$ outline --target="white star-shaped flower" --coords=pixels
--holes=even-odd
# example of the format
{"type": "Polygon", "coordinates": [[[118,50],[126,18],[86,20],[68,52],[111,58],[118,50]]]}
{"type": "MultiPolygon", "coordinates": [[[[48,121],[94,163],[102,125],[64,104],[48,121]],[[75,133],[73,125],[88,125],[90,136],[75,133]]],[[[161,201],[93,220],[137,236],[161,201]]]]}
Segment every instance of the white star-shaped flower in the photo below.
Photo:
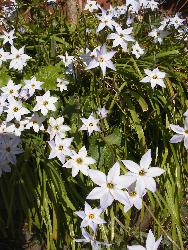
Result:
{"type": "Polygon", "coordinates": [[[129,187],[127,188],[128,192],[127,190],[127,195],[129,202],[130,203],[125,203],[124,210],[125,214],[131,207],[135,206],[139,211],[142,207],[142,197],[145,195],[146,191],[145,191],[142,193],[140,193],[140,189],[139,191],[138,187],[135,187],[135,183],[134,183],[129,187]]]}
{"type": "Polygon", "coordinates": [[[57,82],[58,82],[57,86],[60,90],[62,92],[65,90],[67,90],[67,85],[70,83],[68,81],[62,78],[57,78],[57,82]]]}
{"type": "Polygon", "coordinates": [[[27,122],[26,120],[23,120],[19,121],[14,121],[14,123],[7,124],[6,132],[12,134],[16,135],[17,136],[21,136],[21,133],[26,129],[25,126],[27,122]]]}
{"type": "Polygon", "coordinates": [[[84,10],[89,10],[89,12],[93,12],[94,10],[98,10],[99,8],[99,6],[97,2],[92,0],[87,0],[87,3],[85,5],[84,10]]]}
{"type": "Polygon", "coordinates": [[[177,133],[177,134],[173,136],[170,140],[170,143],[176,143],[180,142],[184,140],[184,145],[187,150],[188,148],[188,117],[186,117],[184,123],[184,128],[179,126],[180,125],[172,125],[171,123],[170,127],[173,131],[177,133]]]}
{"type": "Polygon", "coordinates": [[[85,203],[85,207],[84,211],[76,211],[75,214],[79,216],[79,217],[83,219],[81,223],[81,228],[86,227],[88,226],[92,228],[95,233],[96,231],[98,223],[99,224],[103,224],[107,222],[100,217],[100,216],[103,210],[100,207],[99,209],[97,208],[92,209],[90,205],[86,202],[85,203]]]}
{"type": "Polygon", "coordinates": [[[104,242],[101,242],[97,241],[95,237],[91,235],[83,228],[82,229],[82,234],[83,238],[81,239],[74,239],[75,242],[82,243],[82,242],[85,243],[90,243],[92,248],[92,250],[99,250],[99,245],[108,246],[108,247],[112,245],[104,242]]]}
{"type": "Polygon", "coordinates": [[[89,137],[93,132],[94,131],[100,132],[101,131],[97,124],[98,124],[98,123],[100,119],[98,119],[94,118],[93,114],[90,114],[89,118],[88,119],[84,118],[81,118],[81,119],[83,123],[82,127],[78,130],[87,130],[89,134],[89,137]]]}
{"type": "Polygon", "coordinates": [[[101,119],[102,119],[106,118],[109,111],[108,109],[107,111],[105,107],[102,108],[98,108],[97,111],[97,113],[100,118],[101,119]]]}
{"type": "Polygon", "coordinates": [[[88,165],[93,164],[97,163],[96,162],[92,157],[88,157],[87,155],[87,151],[84,145],[79,151],[78,153],[72,150],[72,154],[71,159],[66,162],[63,166],[64,167],[68,168],[72,168],[72,176],[75,177],[79,172],[79,171],[83,173],[84,175],[88,176],[88,172],[89,168],[88,165]]]}
{"type": "Polygon", "coordinates": [[[114,55],[117,52],[113,51],[108,52],[105,44],[100,48],[101,49],[96,51],[97,55],[94,58],[89,64],[86,68],[86,70],[98,67],[99,66],[100,66],[103,74],[103,78],[106,74],[106,68],[109,68],[113,70],[116,70],[113,63],[112,63],[111,59],[114,55]]]}
{"type": "Polygon", "coordinates": [[[112,31],[113,29],[117,24],[113,19],[113,13],[108,13],[106,10],[102,9],[102,14],[101,16],[97,15],[97,17],[100,22],[98,27],[96,31],[97,33],[104,29],[106,27],[110,28],[112,31]]]}
{"type": "Polygon", "coordinates": [[[2,96],[4,96],[8,99],[10,99],[14,97],[18,97],[19,95],[19,91],[21,88],[21,84],[15,84],[11,79],[9,80],[7,85],[1,88],[2,93],[3,91],[2,96]]]}
{"type": "Polygon", "coordinates": [[[59,98],[50,96],[50,91],[48,91],[42,96],[36,96],[36,99],[37,103],[34,108],[33,111],[37,111],[41,110],[41,113],[45,116],[47,115],[49,111],[56,111],[56,106],[54,105],[57,101],[58,99],[59,98]]]}
{"type": "Polygon", "coordinates": [[[89,194],[86,198],[87,199],[92,199],[92,200],[96,199],[100,199],[100,205],[102,208],[106,208],[111,205],[114,200],[118,200],[119,202],[124,203],[128,202],[129,204],[129,201],[126,194],[122,189],[124,189],[131,185],[135,180],[135,179],[130,176],[120,175],[120,167],[119,163],[115,163],[108,173],[107,176],[102,172],[98,170],[89,170],[89,176],[92,180],[95,183],[100,187],[95,187],[89,194]]]}
{"type": "Polygon", "coordinates": [[[52,159],[56,157],[60,160],[63,165],[65,162],[65,156],[71,156],[72,154],[71,150],[70,149],[70,144],[72,143],[73,139],[74,138],[68,138],[62,139],[58,137],[56,137],[55,140],[49,141],[48,144],[50,145],[51,149],[50,156],[49,154],[49,159],[52,159]]]}
{"type": "Polygon", "coordinates": [[[162,236],[156,241],[155,242],[155,238],[151,230],[149,230],[149,231],[146,242],[146,247],[144,247],[140,245],[138,245],[128,246],[128,250],[157,250],[161,242],[162,238],[162,236]]]}
{"type": "Polygon", "coordinates": [[[153,89],[154,89],[156,85],[160,85],[160,86],[165,88],[166,87],[164,81],[165,76],[166,74],[165,72],[161,72],[158,68],[153,69],[155,70],[144,69],[144,71],[147,76],[143,78],[140,82],[145,83],[151,83],[152,90],[153,89]]]}
{"type": "Polygon", "coordinates": [[[148,36],[152,37],[153,39],[154,37],[154,43],[158,43],[162,44],[164,38],[168,35],[169,35],[169,32],[157,29],[156,27],[155,29],[154,29],[150,32],[149,32],[148,36]]]}
{"type": "Polygon", "coordinates": [[[44,129],[43,122],[45,121],[45,117],[44,116],[40,116],[36,113],[33,113],[31,117],[27,117],[26,120],[27,123],[25,128],[28,129],[33,128],[33,129],[37,134],[39,131],[39,130],[43,131],[44,129]]]}
{"type": "Polygon", "coordinates": [[[7,116],[6,121],[8,122],[15,118],[18,121],[20,121],[22,116],[31,112],[26,108],[24,107],[23,106],[21,101],[17,101],[13,98],[9,100],[9,103],[7,107],[7,110],[4,111],[7,112],[7,116]]]}
{"type": "Polygon", "coordinates": [[[117,47],[119,45],[122,47],[123,51],[127,51],[127,49],[128,43],[126,42],[134,41],[134,39],[132,35],[131,36],[133,29],[134,28],[128,28],[123,30],[119,24],[117,27],[116,25],[116,33],[112,33],[108,35],[107,39],[111,39],[115,40],[113,42],[113,46],[111,47],[117,47]]]}
{"type": "Polygon", "coordinates": [[[28,89],[30,97],[34,94],[36,90],[42,90],[41,84],[42,86],[43,82],[38,81],[37,82],[36,77],[32,77],[31,80],[24,80],[25,84],[24,89],[28,89]]]}
{"type": "Polygon", "coordinates": [[[15,36],[14,35],[15,30],[11,30],[10,32],[3,31],[3,35],[0,36],[1,39],[3,39],[3,45],[7,43],[10,43],[8,44],[13,45],[13,40],[17,37],[15,36]]]}
{"type": "Polygon", "coordinates": [[[165,172],[166,171],[158,167],[150,167],[152,159],[151,156],[151,150],[149,149],[142,157],[140,161],[140,165],[130,160],[122,160],[123,163],[129,171],[129,172],[126,173],[126,176],[129,177],[133,178],[136,183],[136,187],[140,194],[141,194],[146,191],[144,190],[147,189],[151,191],[151,192],[155,192],[156,190],[156,183],[154,179],[154,177],[155,177],[159,176],[165,172]]]}
{"type": "Polygon", "coordinates": [[[60,117],[56,119],[55,119],[52,117],[50,117],[49,122],[49,124],[47,132],[48,132],[50,136],[50,140],[51,140],[56,136],[58,136],[60,138],[65,138],[67,130],[68,131],[70,131],[70,127],[67,125],[63,124],[64,122],[64,117],[60,117]]]}
{"type": "Polygon", "coordinates": [[[23,47],[19,49],[17,49],[13,46],[11,46],[11,54],[9,55],[9,59],[11,60],[10,64],[9,69],[16,69],[20,71],[23,70],[23,67],[26,66],[26,62],[30,59],[32,58],[26,54],[24,54],[24,47],[23,47]]]}
{"type": "Polygon", "coordinates": [[[144,49],[141,47],[140,46],[137,41],[132,47],[132,49],[131,53],[136,56],[137,59],[142,55],[144,54],[144,49]]]}

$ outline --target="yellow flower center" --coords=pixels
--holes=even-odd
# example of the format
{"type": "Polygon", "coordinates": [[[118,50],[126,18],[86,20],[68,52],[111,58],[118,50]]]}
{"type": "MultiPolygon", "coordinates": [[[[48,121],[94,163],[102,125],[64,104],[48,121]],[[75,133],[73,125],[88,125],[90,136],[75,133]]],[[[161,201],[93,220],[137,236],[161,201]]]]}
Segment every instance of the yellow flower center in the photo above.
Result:
{"type": "Polygon", "coordinates": [[[58,148],[58,150],[62,151],[63,150],[63,146],[61,145],[59,145],[58,148]]]}
{"type": "Polygon", "coordinates": [[[14,112],[18,112],[19,108],[18,110],[18,107],[14,107],[13,110],[14,112]]]}
{"type": "Polygon", "coordinates": [[[35,84],[32,84],[31,87],[34,88],[35,88],[35,84]]]}
{"type": "Polygon", "coordinates": [[[139,173],[140,176],[144,176],[145,175],[145,171],[144,170],[140,170],[139,173]]]}
{"type": "Polygon", "coordinates": [[[89,219],[94,219],[94,214],[89,214],[89,219]]]}
{"type": "Polygon", "coordinates": [[[110,189],[113,189],[114,188],[114,184],[112,183],[107,183],[107,187],[110,189]]]}
{"type": "Polygon", "coordinates": [[[9,93],[12,94],[14,93],[14,90],[10,90],[9,93]]]}
{"type": "Polygon", "coordinates": [[[132,197],[136,196],[137,193],[134,191],[133,191],[128,194],[132,197]]]}
{"type": "Polygon", "coordinates": [[[93,123],[89,123],[89,127],[95,126],[93,124],[93,123]]]}
{"type": "Polygon", "coordinates": [[[18,128],[20,127],[20,124],[19,123],[15,123],[15,127],[18,128]]]}
{"type": "Polygon", "coordinates": [[[152,77],[153,79],[157,79],[158,78],[157,75],[153,75],[152,77]]]}
{"type": "Polygon", "coordinates": [[[185,130],[185,133],[188,134],[188,130],[185,130]]]}
{"type": "Polygon", "coordinates": [[[82,158],[77,158],[76,161],[78,164],[82,164],[83,161],[82,158]]]}
{"type": "Polygon", "coordinates": [[[59,126],[57,125],[55,125],[54,128],[55,130],[59,130],[59,126]]]}
{"type": "Polygon", "coordinates": [[[104,58],[101,56],[99,56],[98,61],[100,62],[104,62],[104,58]]]}
{"type": "Polygon", "coordinates": [[[44,101],[43,104],[45,106],[49,105],[48,104],[48,101],[44,101]]]}

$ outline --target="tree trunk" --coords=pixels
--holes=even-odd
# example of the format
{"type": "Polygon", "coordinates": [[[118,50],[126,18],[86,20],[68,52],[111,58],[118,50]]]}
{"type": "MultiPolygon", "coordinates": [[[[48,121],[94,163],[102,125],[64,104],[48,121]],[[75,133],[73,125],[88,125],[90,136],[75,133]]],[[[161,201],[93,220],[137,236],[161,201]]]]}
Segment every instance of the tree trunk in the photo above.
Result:
{"type": "Polygon", "coordinates": [[[66,0],[66,4],[67,18],[70,23],[75,24],[77,23],[78,17],[78,9],[77,0],[66,0]]]}

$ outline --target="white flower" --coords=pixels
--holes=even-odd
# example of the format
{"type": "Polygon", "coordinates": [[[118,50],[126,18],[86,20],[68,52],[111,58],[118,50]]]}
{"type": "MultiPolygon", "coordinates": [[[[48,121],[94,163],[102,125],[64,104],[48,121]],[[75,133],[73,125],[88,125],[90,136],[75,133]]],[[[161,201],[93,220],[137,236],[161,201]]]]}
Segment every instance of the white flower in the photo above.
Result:
{"type": "Polygon", "coordinates": [[[167,18],[163,18],[165,19],[159,23],[161,24],[160,27],[157,29],[161,30],[164,30],[166,28],[170,25],[170,20],[171,20],[168,16],[167,18]]]}
{"type": "Polygon", "coordinates": [[[14,37],[14,32],[16,31],[12,30],[9,32],[3,31],[3,35],[0,36],[1,39],[3,39],[3,45],[7,43],[10,43],[8,44],[13,45],[13,41],[16,37],[15,35],[14,37]]]}
{"type": "Polygon", "coordinates": [[[93,12],[94,10],[98,10],[99,8],[99,6],[96,1],[91,0],[87,0],[87,3],[85,5],[84,10],[90,10],[88,11],[93,12]]]}
{"type": "Polygon", "coordinates": [[[83,227],[82,229],[82,236],[85,238],[79,239],[75,239],[74,238],[75,242],[82,243],[82,242],[86,243],[90,243],[92,247],[92,250],[99,250],[99,245],[107,246],[111,246],[112,245],[104,242],[100,242],[95,239],[95,237],[91,236],[83,227]]]}
{"type": "Polygon", "coordinates": [[[50,95],[50,91],[48,91],[42,96],[36,96],[36,99],[37,103],[34,108],[33,111],[37,111],[41,110],[41,112],[45,117],[48,113],[48,111],[55,111],[56,109],[55,105],[53,104],[57,102],[58,98],[56,97],[51,97],[50,95]]]}
{"type": "Polygon", "coordinates": [[[103,9],[102,10],[102,14],[101,16],[97,15],[97,17],[100,21],[99,25],[96,31],[97,33],[104,29],[106,27],[110,28],[112,31],[114,26],[115,27],[118,24],[111,18],[113,18],[113,14],[111,13],[109,13],[103,9]]]}
{"type": "Polygon", "coordinates": [[[112,33],[108,35],[107,39],[111,39],[115,40],[113,42],[113,46],[111,47],[117,47],[119,45],[122,47],[123,51],[127,51],[127,42],[130,41],[134,41],[134,39],[131,34],[133,30],[133,28],[128,28],[123,30],[120,26],[119,24],[117,27],[116,25],[116,33],[112,33]]]}
{"type": "Polygon", "coordinates": [[[75,57],[73,56],[69,56],[67,52],[66,51],[65,56],[61,55],[58,56],[63,62],[65,66],[66,68],[67,66],[67,69],[65,73],[69,74],[73,74],[72,73],[74,74],[74,68],[74,64],[73,64],[75,60],[75,57]]]}
{"type": "Polygon", "coordinates": [[[36,77],[32,77],[31,80],[24,80],[25,84],[24,89],[28,89],[30,97],[31,96],[35,93],[36,90],[42,90],[41,85],[44,83],[39,81],[38,80],[37,82],[36,77]]]}
{"type": "Polygon", "coordinates": [[[87,151],[84,145],[79,151],[78,153],[72,150],[72,154],[71,159],[66,162],[63,166],[64,167],[68,168],[72,168],[72,176],[75,177],[78,173],[79,171],[83,173],[84,175],[88,176],[88,172],[89,168],[88,165],[93,164],[97,163],[96,162],[92,157],[88,157],[87,155],[87,151]]]}
{"type": "Polygon", "coordinates": [[[188,148],[188,117],[186,117],[184,123],[184,128],[179,126],[180,125],[170,125],[170,127],[173,131],[177,133],[177,134],[173,136],[170,140],[170,143],[176,143],[180,142],[184,140],[184,145],[187,150],[188,148]]]}
{"type": "Polygon", "coordinates": [[[9,69],[13,68],[14,69],[23,70],[23,67],[27,65],[26,64],[27,60],[31,59],[31,57],[25,54],[24,53],[24,47],[21,48],[17,50],[14,46],[11,46],[11,53],[9,57],[10,61],[11,60],[10,64],[9,69]]]}
{"type": "Polygon", "coordinates": [[[9,54],[10,56],[9,52],[5,52],[3,48],[1,48],[0,51],[0,66],[1,66],[3,62],[7,61],[8,58],[9,60],[9,54]]]}
{"type": "Polygon", "coordinates": [[[174,17],[170,18],[170,25],[173,25],[175,28],[176,29],[180,27],[182,24],[183,26],[183,22],[187,19],[183,19],[179,18],[178,14],[179,16],[179,13],[176,13],[176,15],[174,17]]]}
{"type": "Polygon", "coordinates": [[[128,10],[133,13],[138,13],[140,9],[140,5],[139,1],[135,0],[126,0],[126,6],[129,7],[128,10]]]}
{"type": "Polygon", "coordinates": [[[22,116],[29,113],[31,112],[26,108],[22,106],[22,102],[21,101],[17,101],[13,98],[9,100],[9,103],[7,107],[7,110],[4,111],[7,112],[7,116],[6,121],[8,122],[15,118],[18,122],[19,121],[21,120],[21,116],[22,116]]]}
{"type": "Polygon", "coordinates": [[[142,55],[144,54],[144,49],[139,46],[138,42],[136,42],[132,47],[132,52],[131,53],[135,55],[137,59],[142,55]]]}
{"type": "Polygon", "coordinates": [[[21,87],[21,84],[17,84],[17,86],[11,79],[7,82],[9,83],[4,87],[1,88],[2,93],[3,91],[2,96],[4,96],[9,99],[13,97],[18,97],[19,95],[19,91],[21,87]]]}
{"type": "Polygon", "coordinates": [[[153,89],[154,89],[156,85],[160,85],[162,87],[166,87],[164,81],[165,76],[166,74],[165,72],[161,72],[158,68],[153,69],[155,70],[144,69],[144,71],[147,76],[143,78],[140,82],[145,83],[149,83],[147,82],[151,83],[152,90],[153,89]]]}
{"type": "Polygon", "coordinates": [[[145,8],[149,8],[153,10],[156,9],[158,9],[158,5],[159,3],[153,0],[139,0],[140,4],[140,6],[144,7],[145,8]]]}
{"type": "Polygon", "coordinates": [[[83,219],[80,227],[82,228],[85,227],[89,226],[94,230],[92,231],[96,232],[97,226],[99,224],[103,224],[107,222],[100,217],[100,216],[103,210],[100,207],[99,209],[97,208],[92,209],[90,205],[86,202],[85,203],[85,207],[84,211],[76,211],[75,214],[79,216],[79,217],[83,219]]]}
{"type": "Polygon", "coordinates": [[[90,115],[88,119],[84,118],[81,118],[81,119],[83,123],[82,127],[78,130],[87,130],[89,134],[89,136],[91,135],[93,131],[101,132],[99,131],[101,131],[97,124],[98,124],[99,120],[99,119],[94,118],[93,114],[90,114],[90,115]]]}
{"type": "Polygon", "coordinates": [[[140,189],[139,191],[138,187],[135,187],[135,184],[132,184],[131,186],[126,189],[128,189],[127,196],[129,200],[129,203],[125,203],[124,210],[125,214],[132,206],[135,206],[139,211],[142,207],[142,198],[145,194],[147,192],[140,193],[140,189]]]}
{"type": "Polygon", "coordinates": [[[114,200],[118,200],[118,201],[123,203],[127,202],[129,203],[128,199],[126,194],[122,189],[126,188],[132,184],[135,180],[135,179],[130,176],[120,175],[120,168],[119,163],[115,163],[108,173],[107,176],[102,172],[98,170],[89,170],[89,176],[92,180],[95,183],[100,187],[95,187],[89,194],[86,198],[87,199],[92,199],[92,200],[96,199],[100,199],[100,205],[103,209],[111,205],[114,200]]]}
{"type": "Polygon", "coordinates": [[[69,147],[70,147],[70,145],[73,140],[73,138],[68,138],[62,139],[58,137],[55,137],[55,141],[53,140],[48,142],[51,148],[51,152],[49,156],[49,159],[52,159],[56,157],[60,160],[63,165],[65,162],[65,156],[71,156],[72,154],[72,153],[69,147]]]}
{"type": "Polygon", "coordinates": [[[106,74],[106,68],[109,68],[113,70],[116,70],[113,63],[112,63],[111,59],[114,55],[117,52],[113,51],[108,52],[105,44],[99,49],[101,50],[97,50],[97,55],[89,64],[86,69],[86,70],[98,67],[99,66],[100,66],[103,74],[103,78],[106,74]]]}
{"type": "Polygon", "coordinates": [[[135,182],[136,180],[136,187],[140,194],[142,194],[145,190],[146,189],[150,190],[151,192],[155,192],[156,190],[156,183],[153,177],[155,177],[159,176],[165,172],[166,171],[158,167],[151,167],[150,165],[152,160],[151,155],[151,150],[149,149],[142,157],[140,161],[140,165],[130,160],[122,160],[123,163],[130,172],[128,172],[127,171],[126,176],[134,179],[135,182]]]}
{"type": "Polygon", "coordinates": [[[57,82],[58,82],[57,86],[60,90],[62,92],[65,90],[67,90],[67,85],[70,83],[66,80],[61,78],[57,78],[57,82]]]}
{"type": "Polygon", "coordinates": [[[26,129],[25,126],[27,122],[26,120],[22,120],[20,121],[16,121],[13,123],[8,124],[6,130],[7,133],[11,133],[17,136],[21,136],[21,133],[26,129]]]}
{"type": "Polygon", "coordinates": [[[44,122],[45,118],[46,117],[40,116],[36,113],[33,113],[31,117],[27,117],[26,120],[27,124],[25,128],[28,129],[33,128],[33,130],[37,133],[40,131],[38,130],[42,130],[43,132],[44,128],[44,127],[42,123],[44,122]]]}
{"type": "Polygon", "coordinates": [[[128,250],[157,250],[159,246],[162,239],[162,235],[156,242],[155,239],[155,238],[151,230],[149,230],[149,231],[146,242],[146,247],[144,247],[140,245],[138,245],[128,246],[128,250]]]}
{"type": "Polygon", "coordinates": [[[70,127],[66,125],[62,124],[64,123],[64,117],[60,117],[56,119],[55,119],[52,117],[50,117],[49,122],[49,124],[47,132],[48,132],[50,136],[50,140],[51,140],[56,136],[61,137],[59,138],[64,138],[66,136],[66,132],[70,130],[70,127]]]}
{"type": "Polygon", "coordinates": [[[23,150],[18,147],[21,141],[20,138],[12,135],[10,136],[6,134],[1,134],[0,137],[0,161],[7,161],[15,165],[16,163],[16,155],[23,153],[23,150]]]}
{"type": "Polygon", "coordinates": [[[154,29],[147,35],[154,38],[154,43],[158,43],[157,42],[161,44],[162,43],[164,38],[170,33],[162,30],[160,30],[156,28],[154,29]]]}
{"type": "Polygon", "coordinates": [[[108,109],[107,111],[105,107],[101,108],[98,108],[97,111],[98,116],[102,119],[107,117],[107,115],[109,111],[108,109]]]}

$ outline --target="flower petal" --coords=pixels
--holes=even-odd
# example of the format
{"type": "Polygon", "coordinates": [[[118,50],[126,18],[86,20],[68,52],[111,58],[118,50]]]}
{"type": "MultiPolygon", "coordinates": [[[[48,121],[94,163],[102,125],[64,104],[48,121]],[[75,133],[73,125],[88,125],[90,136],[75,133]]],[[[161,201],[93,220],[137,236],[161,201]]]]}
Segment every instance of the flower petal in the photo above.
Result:
{"type": "Polygon", "coordinates": [[[154,177],[159,176],[165,172],[165,170],[161,168],[157,167],[153,167],[149,168],[146,175],[152,177],[154,177]]]}
{"type": "Polygon", "coordinates": [[[150,165],[152,160],[151,155],[151,149],[149,149],[142,157],[140,161],[140,167],[144,169],[148,169],[150,165]]]}
{"type": "Polygon", "coordinates": [[[140,170],[140,166],[136,163],[130,160],[122,160],[122,161],[126,168],[132,172],[137,174],[139,171],[140,170]]]}
{"type": "Polygon", "coordinates": [[[88,195],[86,198],[86,199],[90,199],[94,200],[95,199],[99,199],[104,195],[107,190],[101,187],[95,187],[88,195]]]}
{"type": "Polygon", "coordinates": [[[175,135],[171,138],[169,142],[172,143],[176,143],[180,142],[184,139],[184,135],[180,134],[177,134],[175,135]]]}
{"type": "Polygon", "coordinates": [[[119,177],[120,173],[120,166],[118,162],[116,162],[109,171],[107,177],[107,182],[110,183],[108,182],[114,183],[115,180],[119,177]]]}
{"type": "Polygon", "coordinates": [[[172,130],[178,134],[183,134],[185,130],[183,130],[185,129],[179,126],[180,125],[175,125],[171,124],[170,127],[172,130]]]}
{"type": "Polygon", "coordinates": [[[100,186],[102,186],[106,184],[106,175],[102,172],[98,170],[89,170],[88,173],[89,173],[89,177],[91,178],[93,182],[100,186]]]}

